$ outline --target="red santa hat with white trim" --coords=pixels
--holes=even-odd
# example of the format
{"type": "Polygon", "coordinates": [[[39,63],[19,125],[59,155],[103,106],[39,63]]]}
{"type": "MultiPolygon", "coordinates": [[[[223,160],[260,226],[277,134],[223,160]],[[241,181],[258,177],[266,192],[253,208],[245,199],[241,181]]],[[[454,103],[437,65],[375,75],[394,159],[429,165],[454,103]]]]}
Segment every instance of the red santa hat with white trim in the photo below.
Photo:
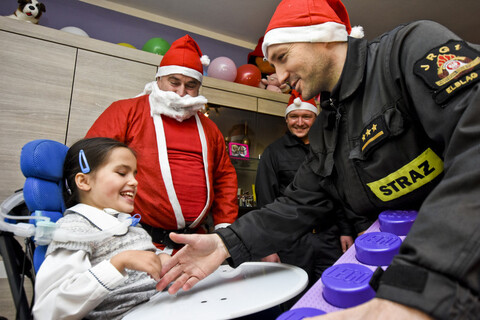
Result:
{"type": "Polygon", "coordinates": [[[351,28],[348,14],[345,7],[341,1],[337,0],[283,0],[278,6],[270,21],[265,34],[262,49],[264,56],[267,57],[267,47],[274,44],[300,42],[346,42],[348,36],[359,38],[363,38],[364,34],[362,26],[351,28]]]}
{"type": "Polygon", "coordinates": [[[169,49],[165,54],[162,59],[156,75],[156,78],[172,74],[180,74],[194,78],[201,82],[203,79],[203,66],[208,66],[210,62],[208,56],[203,55],[197,43],[188,34],[174,41],[169,49]]]}
{"type": "Polygon", "coordinates": [[[316,103],[314,99],[313,98],[307,101],[305,101],[297,91],[293,90],[292,90],[288,105],[287,106],[285,113],[285,118],[291,111],[298,110],[307,110],[312,112],[318,115],[319,111],[316,103]]]}

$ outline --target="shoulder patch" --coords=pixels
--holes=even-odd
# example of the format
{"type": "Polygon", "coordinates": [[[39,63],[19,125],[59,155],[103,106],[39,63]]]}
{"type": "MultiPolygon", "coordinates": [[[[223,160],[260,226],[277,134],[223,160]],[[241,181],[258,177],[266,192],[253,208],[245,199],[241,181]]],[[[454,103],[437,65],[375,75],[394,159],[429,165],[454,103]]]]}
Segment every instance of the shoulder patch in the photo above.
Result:
{"type": "Polygon", "coordinates": [[[390,135],[390,133],[387,127],[383,116],[379,116],[371,122],[362,130],[361,139],[361,149],[362,153],[366,156],[369,151],[376,146],[380,142],[386,138],[390,135]]]}
{"type": "Polygon", "coordinates": [[[435,48],[426,53],[426,55],[415,63],[414,69],[414,73],[423,79],[427,85],[435,91],[433,97],[437,104],[442,104],[457,93],[477,82],[480,78],[480,52],[473,48],[463,41],[451,40],[445,44],[435,48]]]}

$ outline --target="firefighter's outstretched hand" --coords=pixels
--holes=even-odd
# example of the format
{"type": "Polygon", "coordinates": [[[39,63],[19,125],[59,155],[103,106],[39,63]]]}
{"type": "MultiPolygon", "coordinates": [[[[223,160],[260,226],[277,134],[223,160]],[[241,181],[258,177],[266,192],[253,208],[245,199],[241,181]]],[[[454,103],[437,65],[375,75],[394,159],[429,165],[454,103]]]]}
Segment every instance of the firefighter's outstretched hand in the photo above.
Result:
{"type": "Polygon", "coordinates": [[[185,244],[185,246],[180,250],[169,260],[162,266],[161,279],[157,284],[156,288],[159,292],[164,289],[171,283],[171,285],[167,291],[171,294],[175,294],[178,290],[182,289],[186,291],[191,289],[197,283],[212,273],[229,257],[229,253],[220,237],[216,234],[179,234],[171,233],[170,238],[177,243],[185,244]]]}

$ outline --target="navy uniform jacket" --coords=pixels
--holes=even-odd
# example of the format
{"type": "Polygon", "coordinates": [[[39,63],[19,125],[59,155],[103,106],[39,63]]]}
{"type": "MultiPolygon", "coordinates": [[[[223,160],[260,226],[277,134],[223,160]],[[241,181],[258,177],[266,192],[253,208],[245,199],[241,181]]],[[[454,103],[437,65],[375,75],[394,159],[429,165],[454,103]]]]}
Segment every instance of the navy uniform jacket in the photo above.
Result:
{"type": "MultiPolygon", "coordinates": [[[[258,208],[271,203],[278,197],[283,196],[285,190],[293,180],[297,171],[304,161],[309,152],[309,146],[288,130],[287,133],[272,143],[264,150],[258,166],[255,187],[258,208]]],[[[282,262],[298,266],[305,270],[309,276],[309,287],[319,279],[324,270],[334,264],[342,254],[340,235],[353,235],[352,229],[342,212],[338,212],[336,224],[323,232],[317,232],[316,226],[312,226],[305,235],[287,247],[283,247],[277,252],[282,262]]]]}
{"type": "MultiPolygon", "coordinates": [[[[266,147],[259,162],[255,184],[257,202],[257,206],[260,207],[273,202],[278,197],[283,196],[286,189],[293,180],[297,171],[304,161],[310,150],[308,145],[289,131],[284,135],[266,147]]],[[[339,228],[341,235],[352,235],[353,232],[342,211],[337,213],[336,219],[336,223],[339,228]]],[[[309,229],[315,229],[315,226],[309,229]]]]}
{"type": "Polygon", "coordinates": [[[480,94],[480,55],[478,46],[468,44],[439,24],[428,21],[418,21],[395,29],[370,43],[363,39],[349,38],[347,58],[340,81],[330,95],[322,93],[322,111],[309,133],[311,153],[297,173],[293,183],[286,189],[284,197],[261,209],[261,214],[247,214],[228,228],[217,231],[224,241],[231,255],[230,263],[234,266],[258,256],[264,257],[289,242],[313,225],[329,225],[336,210],[341,210],[354,221],[357,231],[365,230],[381,211],[388,209],[418,209],[419,214],[400,251],[378,282],[377,296],[422,310],[437,319],[477,319],[480,312],[479,288],[480,284],[480,94]]]}
{"type": "Polygon", "coordinates": [[[275,198],[283,194],[287,186],[292,182],[296,172],[307,156],[309,149],[309,145],[304,144],[302,140],[295,136],[288,130],[287,133],[266,147],[259,162],[255,184],[257,206],[260,207],[273,202],[275,198]]]}

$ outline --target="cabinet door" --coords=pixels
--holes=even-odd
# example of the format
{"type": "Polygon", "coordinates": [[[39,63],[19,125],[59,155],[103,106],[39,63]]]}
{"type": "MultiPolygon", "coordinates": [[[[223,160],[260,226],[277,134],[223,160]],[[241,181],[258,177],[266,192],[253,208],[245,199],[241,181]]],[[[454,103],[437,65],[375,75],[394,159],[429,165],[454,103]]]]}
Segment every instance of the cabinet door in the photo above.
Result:
{"type": "Polygon", "coordinates": [[[231,161],[236,170],[238,181],[239,195],[240,215],[252,208],[242,208],[245,204],[242,199],[249,199],[253,194],[257,169],[260,156],[268,145],[285,134],[287,129],[284,117],[276,116],[221,106],[213,104],[209,104],[208,114],[210,119],[214,121],[224,136],[227,143],[231,142],[243,144],[247,144],[249,149],[249,158],[231,156],[231,161]]]}
{"type": "Polygon", "coordinates": [[[0,184],[0,201],[2,201],[16,190],[22,188],[25,179],[20,171],[19,160],[22,146],[29,141],[42,138],[65,142],[66,130],[74,70],[76,52],[75,48],[7,32],[0,31],[0,109],[2,113],[0,120],[1,131],[0,146],[0,162],[2,166],[2,179],[4,183],[0,184]]]}
{"type": "Polygon", "coordinates": [[[155,80],[157,66],[137,62],[104,54],[79,49],[76,67],[72,99],[70,120],[68,126],[68,130],[67,145],[70,145],[79,139],[83,138],[88,130],[97,118],[112,102],[122,99],[131,98],[141,93],[148,82],[155,80]]]}

